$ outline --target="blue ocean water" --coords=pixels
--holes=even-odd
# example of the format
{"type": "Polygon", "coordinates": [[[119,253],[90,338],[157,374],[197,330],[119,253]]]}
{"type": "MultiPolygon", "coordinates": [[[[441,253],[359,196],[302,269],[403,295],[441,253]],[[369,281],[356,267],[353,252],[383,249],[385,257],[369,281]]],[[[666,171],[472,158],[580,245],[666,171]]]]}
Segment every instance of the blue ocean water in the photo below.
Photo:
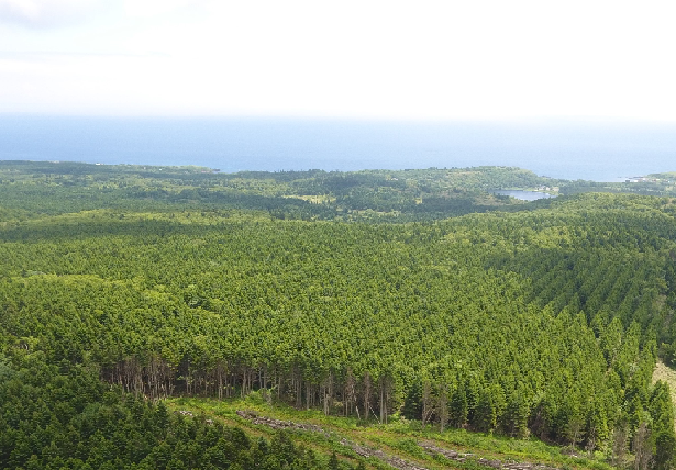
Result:
{"type": "Polygon", "coordinates": [[[66,160],[108,164],[197,165],[220,169],[224,171],[302,169],[348,170],[386,168],[467,167],[485,165],[516,166],[532,170],[538,175],[561,178],[612,181],[627,177],[676,170],[676,124],[655,124],[620,122],[535,121],[510,123],[488,122],[406,122],[277,118],[197,118],[77,117],[19,115],[0,115],[0,159],[66,160]]]}

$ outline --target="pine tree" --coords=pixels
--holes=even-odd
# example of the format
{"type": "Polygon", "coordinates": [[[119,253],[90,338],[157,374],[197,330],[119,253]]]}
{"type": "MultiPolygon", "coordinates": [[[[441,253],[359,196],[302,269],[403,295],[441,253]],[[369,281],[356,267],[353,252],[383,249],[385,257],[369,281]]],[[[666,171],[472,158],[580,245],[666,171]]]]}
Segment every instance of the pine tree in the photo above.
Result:
{"type": "Polygon", "coordinates": [[[338,470],[339,466],[338,460],[336,456],[335,451],[333,451],[329,460],[329,464],[328,465],[330,470],[338,470]]]}
{"type": "Polygon", "coordinates": [[[468,412],[468,403],[466,393],[466,389],[463,381],[460,381],[452,395],[450,415],[451,422],[454,427],[459,428],[464,427],[467,422],[468,412]]]}

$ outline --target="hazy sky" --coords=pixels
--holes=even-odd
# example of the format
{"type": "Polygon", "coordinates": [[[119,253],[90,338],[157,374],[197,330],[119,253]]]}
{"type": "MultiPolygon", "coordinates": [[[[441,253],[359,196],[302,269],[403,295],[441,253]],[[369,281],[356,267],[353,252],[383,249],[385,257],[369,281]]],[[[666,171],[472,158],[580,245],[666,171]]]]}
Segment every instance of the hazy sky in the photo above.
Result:
{"type": "Polygon", "coordinates": [[[676,121],[676,63],[674,59],[676,2],[670,1],[532,1],[510,0],[415,1],[181,0],[0,0],[0,112],[137,115],[283,115],[397,118],[499,118],[545,116],[584,116],[676,121]]]}

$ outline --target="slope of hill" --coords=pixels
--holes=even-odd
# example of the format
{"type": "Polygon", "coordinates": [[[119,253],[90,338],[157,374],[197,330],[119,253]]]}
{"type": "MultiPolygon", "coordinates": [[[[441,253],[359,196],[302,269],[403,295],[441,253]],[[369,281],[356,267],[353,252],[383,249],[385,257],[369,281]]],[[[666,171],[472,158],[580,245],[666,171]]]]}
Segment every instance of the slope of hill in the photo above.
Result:
{"type": "MultiPolygon", "coordinates": [[[[138,168],[89,174],[77,165],[64,178],[12,169],[12,180],[0,187],[5,196],[0,229],[0,321],[4,379],[22,388],[20,370],[39,366],[66,377],[85,367],[115,390],[151,400],[166,399],[178,411],[225,413],[229,423],[246,428],[253,437],[262,429],[247,415],[234,418],[235,406],[211,401],[259,396],[277,408],[254,408],[281,421],[303,421],[321,416],[349,446],[305,440],[321,453],[336,451],[348,459],[360,445],[349,423],[376,424],[385,455],[365,455],[372,466],[391,464],[395,455],[426,467],[483,465],[476,457],[460,462],[442,452],[472,452],[485,459],[496,460],[489,446],[520,446],[474,433],[548,442],[593,460],[566,460],[559,450],[538,454],[539,443],[528,444],[522,454],[505,452],[507,458],[559,467],[618,465],[634,457],[638,468],[670,468],[676,446],[673,408],[665,382],[651,382],[657,356],[673,362],[676,339],[673,311],[676,304],[676,226],[673,200],[648,196],[593,193],[527,204],[494,199],[511,212],[472,213],[433,222],[396,224],[323,221],[312,211],[307,220],[280,220],[271,209],[248,205],[235,211],[228,203],[211,201],[212,188],[178,190],[182,178],[210,180],[213,176],[198,169],[170,169],[166,177],[142,175],[138,168]],[[316,414],[278,414],[286,407],[311,410],[316,414]],[[142,185],[154,185],[147,197],[135,197],[142,185]],[[407,437],[397,440],[391,432],[403,432],[407,437]],[[422,431],[433,425],[438,435],[422,431]]],[[[26,466],[33,455],[39,460],[55,437],[25,438],[33,413],[20,411],[17,418],[0,420],[5,429],[0,451],[17,466],[26,466]],[[31,449],[15,450],[21,441],[30,442],[31,449]]],[[[74,408],[63,423],[80,431],[87,401],[107,400],[96,393],[74,404],[65,396],[41,392],[49,413],[74,408]]],[[[250,193],[260,199],[299,178],[295,175],[244,175],[250,193]]],[[[524,176],[520,170],[477,169],[480,178],[524,176]]],[[[369,177],[371,203],[386,185],[369,177]]],[[[119,467],[139,463],[153,452],[150,447],[119,467]]],[[[312,456],[294,451],[295,458],[315,466],[312,456]]],[[[417,188],[431,173],[415,173],[417,188]]],[[[15,402],[17,410],[32,409],[30,404],[15,402]]],[[[104,438],[112,440],[121,419],[104,438]]],[[[90,455],[80,452],[78,459],[85,465],[90,455]]],[[[447,184],[432,177],[427,186],[447,184]]],[[[321,178],[360,178],[320,174],[321,178]]],[[[321,204],[302,200],[310,209],[321,204]]]]}

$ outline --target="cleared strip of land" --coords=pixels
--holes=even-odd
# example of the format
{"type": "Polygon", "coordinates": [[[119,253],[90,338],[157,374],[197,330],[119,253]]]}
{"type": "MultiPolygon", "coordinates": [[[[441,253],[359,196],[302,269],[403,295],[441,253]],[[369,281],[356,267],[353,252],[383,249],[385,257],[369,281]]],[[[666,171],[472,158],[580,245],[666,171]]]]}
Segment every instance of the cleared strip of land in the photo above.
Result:
{"type": "Polygon", "coordinates": [[[240,427],[253,437],[270,436],[280,428],[290,432],[293,440],[322,454],[329,455],[334,451],[341,459],[349,461],[354,465],[362,458],[369,468],[397,468],[401,470],[459,468],[499,468],[515,470],[569,468],[611,469],[599,456],[566,455],[566,449],[546,445],[540,441],[531,439],[517,440],[497,436],[468,433],[463,430],[448,429],[442,434],[433,426],[420,427],[420,423],[394,417],[390,423],[385,425],[372,424],[367,426],[352,418],[325,416],[319,411],[298,411],[285,405],[271,405],[250,399],[221,401],[209,399],[173,399],[167,401],[169,409],[193,416],[221,421],[227,425],[240,427]]]}

